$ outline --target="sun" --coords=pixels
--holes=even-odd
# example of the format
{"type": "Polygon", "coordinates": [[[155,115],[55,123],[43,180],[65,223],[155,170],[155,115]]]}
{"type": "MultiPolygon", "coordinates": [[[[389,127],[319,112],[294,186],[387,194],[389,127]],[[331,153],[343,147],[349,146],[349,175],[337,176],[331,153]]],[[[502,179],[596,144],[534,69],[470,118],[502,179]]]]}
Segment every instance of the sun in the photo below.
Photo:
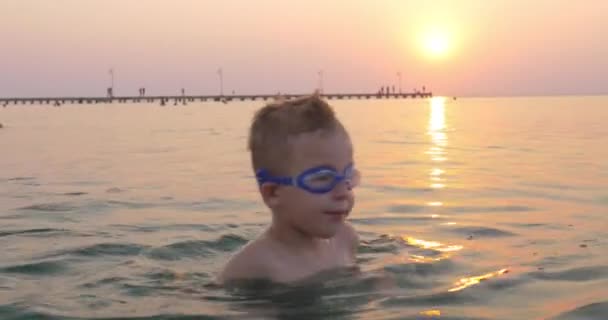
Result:
{"type": "Polygon", "coordinates": [[[434,31],[426,32],[421,38],[423,51],[425,55],[431,58],[441,58],[446,56],[449,54],[451,47],[451,40],[449,36],[446,32],[442,32],[437,30],[432,30],[434,31]]]}

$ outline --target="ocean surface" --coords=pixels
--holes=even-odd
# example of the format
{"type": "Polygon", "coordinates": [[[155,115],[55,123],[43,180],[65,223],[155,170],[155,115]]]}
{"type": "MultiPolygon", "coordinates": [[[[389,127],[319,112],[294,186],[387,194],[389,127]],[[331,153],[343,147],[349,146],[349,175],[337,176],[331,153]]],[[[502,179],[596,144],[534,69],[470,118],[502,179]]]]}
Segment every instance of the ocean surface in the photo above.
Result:
{"type": "Polygon", "coordinates": [[[258,198],[246,148],[246,136],[252,114],[264,102],[200,103],[184,105],[134,104],[39,106],[9,106],[0,112],[0,220],[0,319],[553,319],[608,319],[608,97],[479,98],[396,100],[330,100],[353,138],[356,162],[364,178],[356,191],[356,207],[349,218],[362,239],[358,257],[361,272],[338,270],[322,276],[322,280],[296,286],[255,285],[249,290],[230,292],[213,285],[212,280],[231,253],[263,231],[271,216],[258,198]]]}

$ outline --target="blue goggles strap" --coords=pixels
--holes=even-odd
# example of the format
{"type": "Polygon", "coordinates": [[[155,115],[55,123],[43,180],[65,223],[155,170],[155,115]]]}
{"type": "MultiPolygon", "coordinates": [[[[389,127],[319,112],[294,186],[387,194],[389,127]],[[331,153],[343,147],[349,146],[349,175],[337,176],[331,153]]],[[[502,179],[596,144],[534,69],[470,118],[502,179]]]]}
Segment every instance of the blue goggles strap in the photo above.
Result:
{"type": "Polygon", "coordinates": [[[276,183],[282,185],[295,185],[293,181],[293,178],[289,177],[277,177],[271,176],[269,172],[265,169],[261,169],[257,171],[256,176],[259,185],[263,185],[261,184],[268,182],[276,183]]]}

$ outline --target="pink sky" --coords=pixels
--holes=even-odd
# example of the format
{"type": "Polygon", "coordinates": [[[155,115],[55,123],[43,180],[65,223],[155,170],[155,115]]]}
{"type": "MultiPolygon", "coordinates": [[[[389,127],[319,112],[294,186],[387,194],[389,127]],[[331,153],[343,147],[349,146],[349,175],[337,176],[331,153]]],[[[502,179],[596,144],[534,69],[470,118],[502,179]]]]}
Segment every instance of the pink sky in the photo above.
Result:
{"type": "Polygon", "coordinates": [[[146,86],[148,94],[177,94],[182,87],[190,94],[214,94],[219,93],[218,68],[223,67],[225,92],[250,93],[311,92],[318,86],[318,70],[324,70],[324,92],[375,92],[382,85],[398,85],[396,73],[401,72],[404,92],[425,85],[437,94],[454,95],[513,95],[608,94],[608,0],[590,0],[582,2],[558,0],[396,1],[297,1],[261,0],[252,1],[170,0],[1,0],[0,5],[0,96],[104,95],[110,80],[108,69],[113,68],[116,76],[115,93],[119,95],[136,95],[139,87],[146,86]],[[427,29],[436,29],[449,35],[450,49],[440,60],[423,54],[420,38],[427,29]]]}

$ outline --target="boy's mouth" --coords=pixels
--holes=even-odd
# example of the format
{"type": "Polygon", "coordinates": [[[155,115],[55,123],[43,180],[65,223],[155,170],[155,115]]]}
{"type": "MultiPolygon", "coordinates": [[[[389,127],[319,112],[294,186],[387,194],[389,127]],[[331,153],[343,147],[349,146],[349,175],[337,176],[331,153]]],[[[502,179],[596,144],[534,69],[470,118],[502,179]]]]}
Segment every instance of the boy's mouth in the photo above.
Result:
{"type": "Polygon", "coordinates": [[[349,211],[347,210],[333,210],[329,211],[325,211],[322,213],[332,216],[339,216],[344,215],[344,216],[348,215],[349,211]]]}

